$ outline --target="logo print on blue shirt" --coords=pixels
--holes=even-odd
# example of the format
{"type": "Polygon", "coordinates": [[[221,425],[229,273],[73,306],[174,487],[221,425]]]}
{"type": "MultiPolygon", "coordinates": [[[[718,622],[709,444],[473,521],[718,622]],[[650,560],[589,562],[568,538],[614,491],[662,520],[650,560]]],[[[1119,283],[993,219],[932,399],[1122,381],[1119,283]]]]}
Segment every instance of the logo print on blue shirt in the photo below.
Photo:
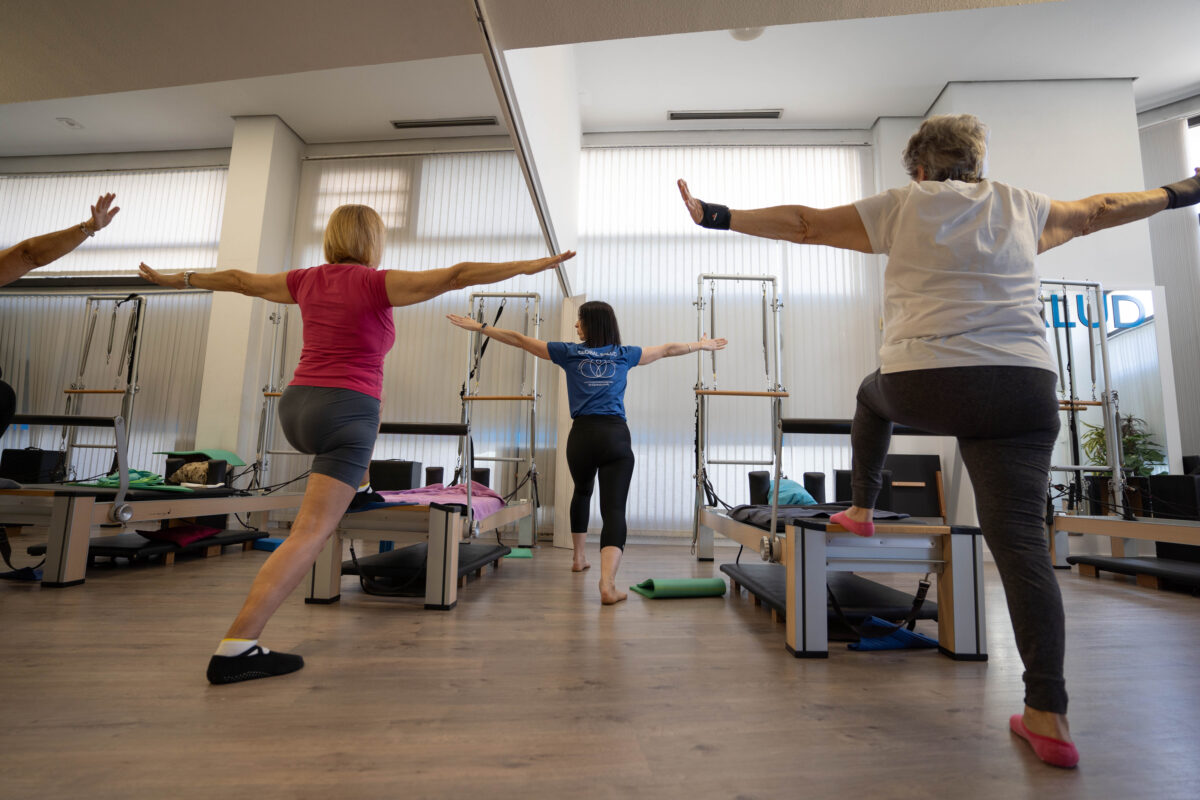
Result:
{"type": "Polygon", "coordinates": [[[587,360],[579,361],[578,370],[584,377],[596,379],[616,377],[616,365],[613,361],[587,360]]]}

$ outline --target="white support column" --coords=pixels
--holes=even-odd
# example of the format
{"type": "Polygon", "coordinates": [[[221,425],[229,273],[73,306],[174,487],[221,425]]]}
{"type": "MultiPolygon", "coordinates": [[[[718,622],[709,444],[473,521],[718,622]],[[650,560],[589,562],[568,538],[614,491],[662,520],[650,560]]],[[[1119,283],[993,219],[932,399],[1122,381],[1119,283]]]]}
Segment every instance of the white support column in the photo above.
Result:
{"type": "MultiPolygon", "coordinates": [[[[555,473],[553,547],[573,548],[569,514],[570,501],[573,493],[573,484],[566,458],[566,445],[571,423],[565,380],[560,377],[555,405],[557,426],[556,468],[555,473]]],[[[577,295],[563,299],[559,329],[559,340],[570,342],[577,340],[574,325],[578,317],[578,309],[586,300],[586,295],[577,295]]]]}
{"type": "MultiPolygon", "coordinates": [[[[291,269],[291,247],[304,143],[277,116],[236,117],[218,259],[218,269],[238,269],[250,272],[271,273],[291,269]]],[[[265,302],[222,291],[213,296],[195,441],[197,446],[226,448],[248,458],[254,452],[260,387],[265,381],[262,335],[265,302]]]]}

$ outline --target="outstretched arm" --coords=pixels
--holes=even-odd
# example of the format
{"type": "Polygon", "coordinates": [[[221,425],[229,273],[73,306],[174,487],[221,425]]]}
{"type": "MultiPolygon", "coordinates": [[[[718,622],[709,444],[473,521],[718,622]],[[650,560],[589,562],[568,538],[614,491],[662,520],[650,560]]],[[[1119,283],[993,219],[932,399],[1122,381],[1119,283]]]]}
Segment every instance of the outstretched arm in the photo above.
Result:
{"type": "Polygon", "coordinates": [[[672,357],[685,355],[703,350],[712,351],[724,349],[728,342],[725,338],[711,339],[704,336],[699,341],[684,343],[671,343],[643,348],[638,365],[646,365],[665,357],[672,357]]]}
{"type": "Polygon", "coordinates": [[[726,229],[763,238],[784,240],[802,244],[818,244],[867,253],[873,253],[866,229],[856,208],[850,205],[821,209],[798,205],[779,206],[752,210],[731,210],[717,204],[705,203],[692,196],[686,182],[680,178],[677,184],[684,202],[694,222],[703,227],[726,229]]]}
{"type": "Polygon", "coordinates": [[[81,223],[63,230],[30,238],[8,248],[0,251],[0,287],[20,278],[32,270],[46,265],[71,252],[97,231],[107,226],[120,209],[111,205],[116,196],[110,193],[101,196],[91,208],[91,216],[81,223]]]}
{"type": "Polygon", "coordinates": [[[173,289],[191,288],[215,291],[228,291],[279,303],[292,304],[296,303],[287,286],[286,272],[263,274],[234,270],[227,270],[212,272],[195,272],[161,273],[143,263],[138,266],[141,277],[153,283],[173,289]]]}
{"type": "Polygon", "coordinates": [[[488,337],[505,344],[520,348],[540,358],[549,360],[549,354],[547,345],[545,341],[524,335],[512,330],[495,328],[466,316],[452,314],[448,314],[447,318],[452,324],[469,331],[481,332],[488,337]]]}
{"type": "Polygon", "coordinates": [[[1146,218],[1166,209],[1188,206],[1200,202],[1200,168],[1196,168],[1196,176],[1161,188],[1137,192],[1099,194],[1079,200],[1066,202],[1052,201],[1046,224],[1039,240],[1039,253],[1066,243],[1074,238],[1146,218]]]}
{"type": "Polygon", "coordinates": [[[404,306],[423,302],[446,292],[476,285],[498,282],[522,274],[534,274],[561,264],[575,255],[573,250],[553,256],[534,260],[493,263],[489,262],[465,262],[446,268],[418,271],[388,270],[386,278],[386,286],[389,300],[393,306],[404,306]]]}

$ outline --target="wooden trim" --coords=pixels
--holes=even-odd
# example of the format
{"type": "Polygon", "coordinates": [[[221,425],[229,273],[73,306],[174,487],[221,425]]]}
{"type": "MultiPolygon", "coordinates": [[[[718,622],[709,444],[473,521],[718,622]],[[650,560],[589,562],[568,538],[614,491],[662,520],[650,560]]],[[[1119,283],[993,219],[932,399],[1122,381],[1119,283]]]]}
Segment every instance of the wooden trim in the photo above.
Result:
{"type": "Polygon", "coordinates": [[[1056,514],[1053,518],[1055,530],[1108,536],[1118,539],[1135,539],[1193,545],[1200,545],[1200,521],[1137,518],[1133,520],[1125,520],[1118,516],[1092,516],[1056,514]]]}
{"type": "Polygon", "coordinates": [[[274,392],[264,391],[263,394],[264,397],[278,397],[282,396],[282,392],[274,392]]]}
{"type": "Polygon", "coordinates": [[[893,481],[891,485],[894,487],[907,488],[924,488],[927,484],[923,481],[893,481]]]}
{"type": "Polygon", "coordinates": [[[935,481],[937,492],[939,509],[941,517],[944,523],[947,518],[947,513],[946,509],[944,488],[942,474],[940,469],[935,472],[935,481]]]}

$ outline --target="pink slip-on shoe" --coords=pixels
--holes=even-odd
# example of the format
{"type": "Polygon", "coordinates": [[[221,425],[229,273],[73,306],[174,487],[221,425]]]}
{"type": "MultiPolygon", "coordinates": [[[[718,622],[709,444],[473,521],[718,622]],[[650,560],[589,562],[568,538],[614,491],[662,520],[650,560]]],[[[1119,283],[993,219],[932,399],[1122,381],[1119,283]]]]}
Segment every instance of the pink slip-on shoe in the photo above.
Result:
{"type": "Polygon", "coordinates": [[[858,522],[847,517],[846,512],[838,512],[830,517],[830,521],[843,527],[847,530],[859,536],[866,537],[871,537],[874,533],[874,528],[873,521],[858,522]]]}
{"type": "Polygon", "coordinates": [[[1010,717],[1010,729],[1028,743],[1040,760],[1053,766],[1067,769],[1077,767],[1079,756],[1077,749],[1073,743],[1034,733],[1028,730],[1024,723],[1022,714],[1015,714],[1010,717]]]}

